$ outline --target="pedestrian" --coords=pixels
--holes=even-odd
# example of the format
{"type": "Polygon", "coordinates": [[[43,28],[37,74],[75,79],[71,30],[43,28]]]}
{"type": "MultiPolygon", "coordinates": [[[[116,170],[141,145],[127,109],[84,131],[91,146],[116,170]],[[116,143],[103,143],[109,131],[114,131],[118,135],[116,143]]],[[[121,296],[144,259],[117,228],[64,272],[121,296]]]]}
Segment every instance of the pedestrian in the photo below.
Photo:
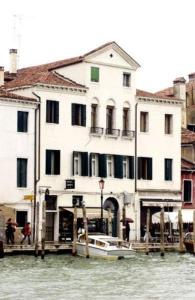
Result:
{"type": "Polygon", "coordinates": [[[22,245],[25,240],[27,236],[28,239],[28,243],[29,245],[31,244],[31,240],[30,239],[31,233],[30,222],[27,222],[23,228],[22,231],[21,231],[24,236],[22,240],[21,239],[21,243],[22,245]]]}
{"type": "Polygon", "coordinates": [[[7,244],[9,244],[11,242],[13,245],[14,243],[14,235],[15,229],[17,225],[16,223],[12,222],[12,220],[13,219],[9,218],[6,223],[6,237],[7,244]]]}
{"type": "Polygon", "coordinates": [[[130,234],[130,224],[127,220],[126,222],[125,225],[125,233],[127,242],[129,242],[130,236],[129,238],[130,234]]]}

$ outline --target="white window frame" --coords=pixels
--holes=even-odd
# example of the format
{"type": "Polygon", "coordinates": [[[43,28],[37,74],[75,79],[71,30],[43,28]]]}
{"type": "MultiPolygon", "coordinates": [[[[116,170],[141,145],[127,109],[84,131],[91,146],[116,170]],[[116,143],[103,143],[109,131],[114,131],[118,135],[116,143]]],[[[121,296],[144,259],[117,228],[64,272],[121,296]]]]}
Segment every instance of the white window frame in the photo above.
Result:
{"type": "Polygon", "coordinates": [[[81,175],[81,154],[79,153],[75,153],[74,156],[74,175],[79,176],[81,175]]]}
{"type": "Polygon", "coordinates": [[[112,178],[113,176],[114,178],[114,159],[113,155],[107,155],[107,176],[112,178]]]}
{"type": "Polygon", "coordinates": [[[128,178],[129,174],[128,173],[128,158],[129,157],[125,156],[123,158],[123,178],[128,178]]]}
{"type": "Polygon", "coordinates": [[[91,167],[92,177],[98,177],[98,155],[94,153],[90,154],[92,155],[91,158],[91,167]]]}

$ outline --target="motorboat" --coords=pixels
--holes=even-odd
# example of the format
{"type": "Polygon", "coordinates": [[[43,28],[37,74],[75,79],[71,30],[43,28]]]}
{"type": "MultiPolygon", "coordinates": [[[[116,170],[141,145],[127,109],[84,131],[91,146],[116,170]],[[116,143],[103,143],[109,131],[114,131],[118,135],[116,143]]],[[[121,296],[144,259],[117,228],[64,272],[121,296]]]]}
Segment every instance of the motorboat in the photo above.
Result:
{"type": "MultiPolygon", "coordinates": [[[[131,244],[128,243],[119,238],[101,234],[96,234],[98,235],[88,235],[88,246],[89,256],[91,257],[95,257],[119,259],[132,256],[135,252],[136,251],[132,249],[131,244]]],[[[77,254],[80,256],[85,256],[86,254],[86,241],[85,234],[83,234],[78,238],[77,247],[77,254]]]]}
{"type": "Polygon", "coordinates": [[[189,233],[186,233],[184,237],[184,241],[183,241],[187,252],[194,254],[195,254],[194,249],[194,244],[193,233],[191,232],[187,232],[189,233]]]}

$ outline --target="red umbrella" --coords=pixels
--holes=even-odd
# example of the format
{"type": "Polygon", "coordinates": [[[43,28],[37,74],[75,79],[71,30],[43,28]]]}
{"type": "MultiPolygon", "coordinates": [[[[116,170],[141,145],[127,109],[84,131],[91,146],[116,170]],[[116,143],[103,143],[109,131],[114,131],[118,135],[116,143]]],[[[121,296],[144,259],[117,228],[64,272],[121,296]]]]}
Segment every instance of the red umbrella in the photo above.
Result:
{"type": "MultiPolygon", "coordinates": [[[[134,223],[134,220],[131,218],[125,218],[125,222],[128,223],[134,223]]],[[[122,222],[123,222],[123,218],[122,220],[119,221],[122,222]]]]}

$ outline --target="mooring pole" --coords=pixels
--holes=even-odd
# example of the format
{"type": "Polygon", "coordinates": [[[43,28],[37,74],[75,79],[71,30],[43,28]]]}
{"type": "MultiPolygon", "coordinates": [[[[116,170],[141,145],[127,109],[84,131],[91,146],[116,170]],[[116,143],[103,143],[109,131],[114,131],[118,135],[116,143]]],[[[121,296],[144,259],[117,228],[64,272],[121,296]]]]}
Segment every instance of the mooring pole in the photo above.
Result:
{"type": "Polygon", "coordinates": [[[46,227],[46,202],[44,198],[42,205],[42,232],[41,247],[41,259],[44,259],[45,253],[45,243],[46,227]]]}
{"type": "Polygon", "coordinates": [[[74,257],[77,253],[76,245],[77,241],[77,208],[75,205],[74,210],[74,214],[73,229],[73,241],[72,254],[74,257]]]}
{"type": "Polygon", "coordinates": [[[193,251],[195,255],[195,209],[193,212],[193,251]]]}
{"type": "Polygon", "coordinates": [[[164,256],[165,247],[164,244],[164,208],[161,208],[160,219],[160,252],[161,254],[159,255],[164,256]]]}
{"type": "Polygon", "coordinates": [[[111,236],[112,236],[112,221],[111,210],[109,207],[108,212],[108,235],[111,236]]]}
{"type": "Polygon", "coordinates": [[[123,235],[123,239],[124,241],[127,237],[126,236],[126,210],[125,206],[123,206],[122,211],[122,217],[123,231],[122,229],[123,235]]]}
{"type": "Polygon", "coordinates": [[[184,253],[186,251],[184,251],[183,236],[183,223],[181,210],[179,210],[178,213],[178,217],[179,233],[179,251],[180,253],[184,253]]]}
{"type": "Polygon", "coordinates": [[[38,243],[39,239],[39,202],[37,202],[36,207],[36,222],[35,226],[36,224],[35,231],[35,257],[38,257],[39,247],[39,241],[38,243]]]}
{"type": "Polygon", "coordinates": [[[149,253],[149,238],[150,230],[149,232],[150,226],[150,210],[148,207],[147,211],[147,215],[146,226],[146,255],[150,254],[149,253]]]}
{"type": "Polygon", "coordinates": [[[89,258],[89,254],[88,239],[88,228],[86,214],[86,209],[84,205],[82,205],[83,216],[83,220],[85,232],[86,246],[86,258],[89,258]]]}

